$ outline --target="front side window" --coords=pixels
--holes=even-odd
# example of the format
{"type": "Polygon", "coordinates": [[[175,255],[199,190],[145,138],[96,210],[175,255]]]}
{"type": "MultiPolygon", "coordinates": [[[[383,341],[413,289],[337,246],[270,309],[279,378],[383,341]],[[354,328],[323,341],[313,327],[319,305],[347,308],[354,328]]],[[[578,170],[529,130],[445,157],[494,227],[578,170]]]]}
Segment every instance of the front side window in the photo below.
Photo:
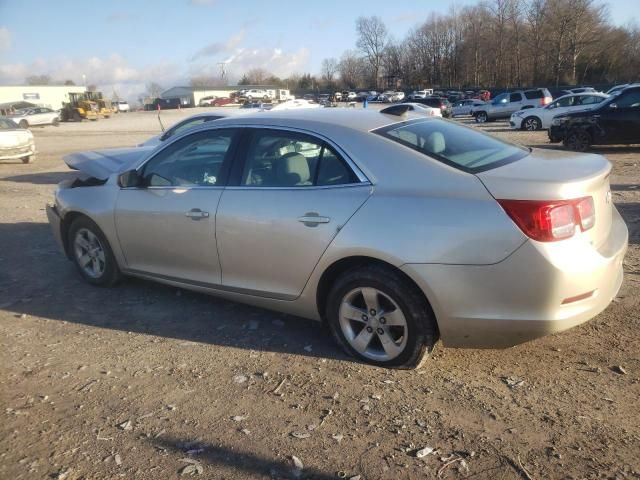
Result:
{"type": "Polygon", "coordinates": [[[347,184],[357,181],[352,171],[332,148],[323,141],[310,136],[293,132],[272,130],[255,132],[248,148],[240,185],[258,187],[299,187],[347,184]]]}
{"type": "Polygon", "coordinates": [[[579,104],[582,105],[593,105],[601,102],[604,98],[604,97],[590,95],[586,95],[584,96],[580,96],[579,99],[579,104]]]}
{"type": "Polygon", "coordinates": [[[574,105],[574,102],[576,97],[571,96],[569,97],[565,97],[558,100],[557,101],[557,107],[569,107],[574,105]]]}
{"type": "Polygon", "coordinates": [[[615,103],[618,108],[640,108],[640,90],[635,90],[635,91],[624,93],[618,97],[616,99],[615,103]]]}
{"type": "Polygon", "coordinates": [[[507,103],[509,100],[509,94],[505,93],[498,96],[494,99],[492,103],[496,104],[507,103]]]}
{"type": "Polygon", "coordinates": [[[215,186],[223,183],[226,169],[223,168],[228,159],[232,142],[235,135],[235,129],[223,129],[196,133],[181,139],[162,150],[144,165],[142,174],[145,186],[181,187],[204,186],[215,186]]]}
{"type": "Polygon", "coordinates": [[[439,161],[464,171],[475,173],[487,170],[516,161],[528,155],[528,149],[517,145],[508,143],[483,133],[477,130],[454,123],[436,120],[423,120],[419,119],[395,124],[375,130],[373,132],[439,161]]]}

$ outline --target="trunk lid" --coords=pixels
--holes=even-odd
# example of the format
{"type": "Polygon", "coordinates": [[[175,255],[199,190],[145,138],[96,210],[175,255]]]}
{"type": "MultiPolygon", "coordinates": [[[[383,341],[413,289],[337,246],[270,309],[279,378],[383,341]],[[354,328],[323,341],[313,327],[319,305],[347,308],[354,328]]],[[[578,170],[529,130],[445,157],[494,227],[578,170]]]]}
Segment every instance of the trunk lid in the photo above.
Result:
{"type": "Polygon", "coordinates": [[[594,227],[584,232],[596,248],[606,241],[609,235],[612,219],[612,204],[609,181],[611,165],[603,156],[553,150],[533,149],[530,155],[522,159],[504,166],[476,174],[494,198],[499,199],[526,200],[565,200],[591,196],[594,202],[596,217],[594,227]]]}
{"type": "Polygon", "coordinates": [[[113,173],[121,173],[135,167],[154,147],[143,147],[121,148],[72,153],[62,158],[71,169],[80,171],[98,179],[105,180],[113,173]]]}

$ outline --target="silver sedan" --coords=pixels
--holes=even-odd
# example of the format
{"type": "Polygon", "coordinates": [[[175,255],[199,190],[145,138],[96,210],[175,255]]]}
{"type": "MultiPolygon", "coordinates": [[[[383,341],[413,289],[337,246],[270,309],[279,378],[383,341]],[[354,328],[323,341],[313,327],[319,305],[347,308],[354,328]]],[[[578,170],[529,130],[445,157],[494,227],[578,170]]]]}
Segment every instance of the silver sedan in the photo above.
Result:
{"type": "Polygon", "coordinates": [[[56,240],[87,282],[103,286],[116,284],[124,274],[149,279],[320,321],[326,321],[338,343],[352,356],[379,366],[409,368],[418,365],[440,338],[445,346],[507,347],[583,323],[606,308],[619,289],[623,278],[622,263],[628,240],[627,228],[611,201],[609,182],[610,164],[603,156],[527,149],[445,120],[406,113],[397,116],[364,110],[323,109],[275,112],[217,120],[175,136],[157,147],[79,153],[64,158],[70,167],[84,172],[78,180],[61,182],[48,215],[56,240]]]}

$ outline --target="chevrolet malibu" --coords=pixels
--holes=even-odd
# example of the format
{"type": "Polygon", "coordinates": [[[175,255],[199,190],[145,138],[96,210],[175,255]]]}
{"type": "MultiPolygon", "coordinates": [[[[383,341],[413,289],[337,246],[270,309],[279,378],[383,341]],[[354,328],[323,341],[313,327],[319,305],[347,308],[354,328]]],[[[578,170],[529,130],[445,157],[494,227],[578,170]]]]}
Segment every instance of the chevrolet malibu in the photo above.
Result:
{"type": "Polygon", "coordinates": [[[353,356],[381,367],[415,368],[440,339],[446,347],[507,347],[581,324],[605,309],[618,291],[623,278],[622,263],[628,240],[627,228],[612,202],[608,179],[612,167],[603,156],[528,149],[445,120],[404,113],[398,116],[365,110],[335,109],[301,109],[216,120],[176,136],[158,147],[73,154],[64,159],[70,167],[81,172],[76,179],[62,182],[47,212],[56,240],[87,283],[111,287],[126,274],[326,322],[338,343],[353,356]]]}

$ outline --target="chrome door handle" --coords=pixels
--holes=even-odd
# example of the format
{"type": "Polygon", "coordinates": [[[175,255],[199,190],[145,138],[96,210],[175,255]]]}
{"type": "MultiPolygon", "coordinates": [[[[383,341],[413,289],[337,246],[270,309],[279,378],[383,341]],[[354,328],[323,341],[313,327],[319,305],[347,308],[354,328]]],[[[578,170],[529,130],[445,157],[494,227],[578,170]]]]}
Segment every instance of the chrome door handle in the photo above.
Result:
{"type": "Polygon", "coordinates": [[[315,227],[319,224],[325,224],[330,222],[330,218],[322,216],[315,212],[307,212],[305,215],[297,218],[298,221],[305,224],[305,226],[311,227],[315,227]]]}
{"type": "Polygon", "coordinates": [[[185,215],[193,220],[198,220],[209,217],[209,212],[203,211],[197,208],[195,208],[185,213],[185,215]]]}

